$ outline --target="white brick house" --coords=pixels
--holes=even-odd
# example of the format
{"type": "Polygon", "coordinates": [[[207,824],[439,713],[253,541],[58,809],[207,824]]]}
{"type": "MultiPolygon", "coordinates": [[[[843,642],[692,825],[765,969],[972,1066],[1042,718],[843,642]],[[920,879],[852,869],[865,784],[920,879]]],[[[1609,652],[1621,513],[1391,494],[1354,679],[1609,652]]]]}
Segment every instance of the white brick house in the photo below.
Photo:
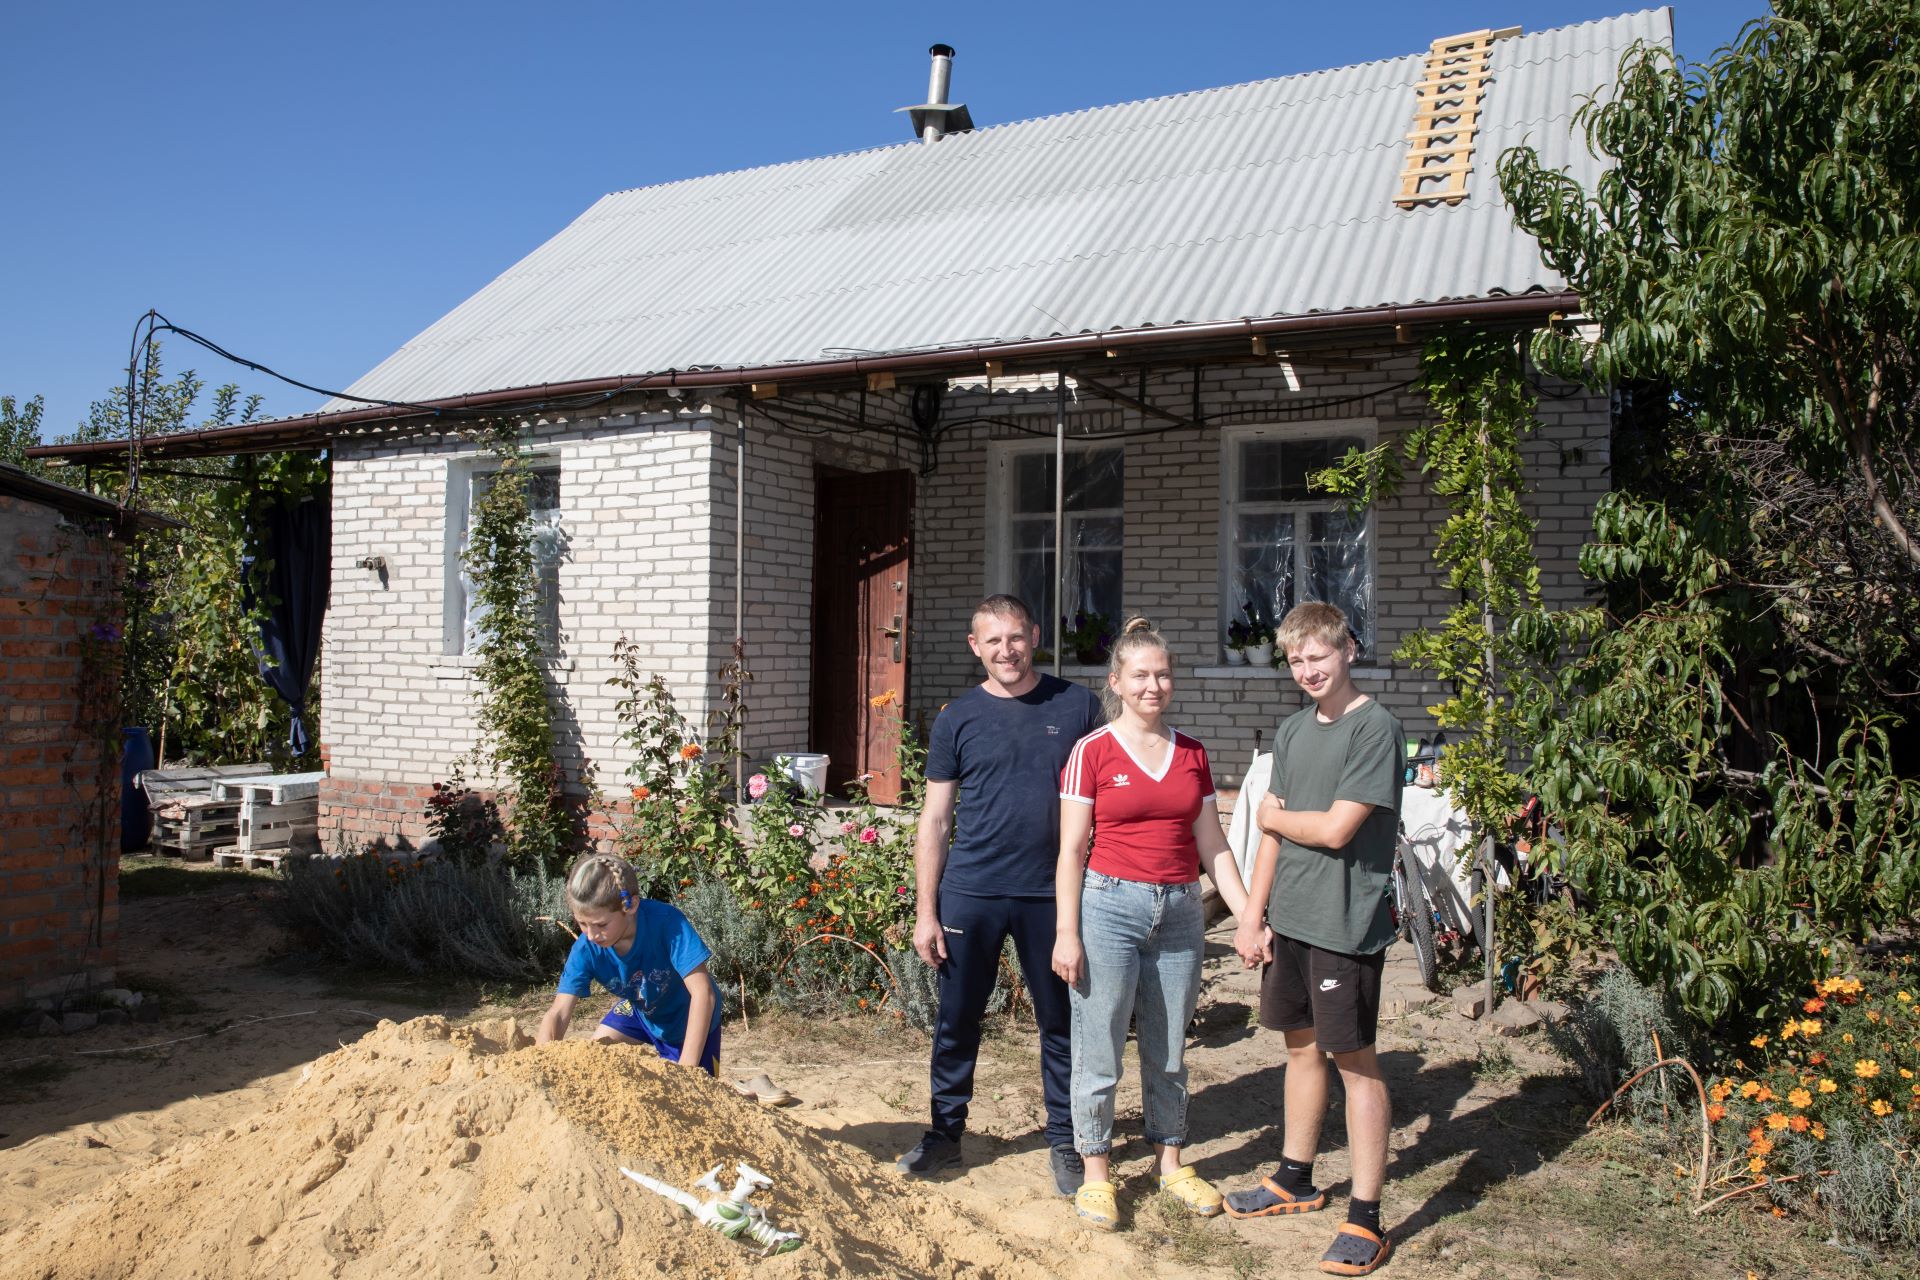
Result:
{"type": "MultiPolygon", "coordinates": [[[[638,642],[696,720],[709,708],[738,627],[754,677],[746,739],[754,757],[811,749],[835,755],[835,778],[883,765],[888,741],[868,699],[893,687],[921,719],[979,677],[963,638],[974,601],[994,590],[1049,592],[1057,376],[1070,379],[1063,428],[1070,475],[1088,463],[1103,479],[1068,509],[1071,600],[1153,616],[1177,651],[1176,723],[1207,742],[1225,783],[1298,695],[1278,671],[1225,665],[1221,634],[1248,591],[1243,565],[1294,567],[1276,607],[1323,594],[1312,577],[1323,559],[1363,566],[1356,602],[1369,617],[1367,684],[1412,727],[1439,692],[1389,657],[1407,631],[1436,623],[1452,602],[1429,556],[1442,506],[1417,480],[1350,527],[1297,484],[1301,470],[1351,441],[1394,440],[1425,412],[1410,389],[1424,335],[1455,319],[1521,332],[1578,307],[1501,204],[1490,168],[1500,149],[1524,141],[1589,184],[1599,169],[1569,129],[1579,99],[1604,87],[1631,41],[1671,41],[1666,9],[1535,34],[1481,33],[1478,80],[1449,119],[1476,125],[1464,190],[1450,203],[1403,176],[1446,128],[1414,127],[1446,51],[1021,123],[611,195],[350,388],[394,407],[337,402],[313,416],[167,439],[171,456],[327,444],[333,456],[334,549],[324,652],[325,827],[349,836],[418,841],[426,792],[475,738],[458,549],[480,452],[451,428],[479,413],[516,417],[549,474],[544,502],[563,545],[552,574],[559,634],[551,675],[567,763],[619,792],[612,649],[620,635],[638,642]]],[[[1574,559],[1608,479],[1609,399],[1546,388],[1528,485],[1548,598],[1567,604],[1582,592],[1574,559]]]]}

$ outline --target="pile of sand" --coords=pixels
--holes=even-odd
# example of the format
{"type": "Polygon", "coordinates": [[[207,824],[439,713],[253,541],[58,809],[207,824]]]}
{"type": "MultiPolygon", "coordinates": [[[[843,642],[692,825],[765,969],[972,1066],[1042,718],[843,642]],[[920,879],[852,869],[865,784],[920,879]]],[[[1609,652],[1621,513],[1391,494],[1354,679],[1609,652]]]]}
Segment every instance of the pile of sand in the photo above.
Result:
{"type": "Polygon", "coordinates": [[[397,1025],[387,1021],[355,1044],[317,1060],[287,1095],[245,1124],[195,1140],[0,1239],[0,1275],[99,1280],[104,1277],[342,1277],[599,1276],[1045,1276],[1076,1268],[1020,1252],[967,1215],[937,1188],[908,1183],[862,1154],[742,1098],[700,1073],[665,1064],[649,1053],[575,1041],[535,1048],[507,1021],[457,1029],[436,1016],[397,1025]],[[714,1236],[671,1204],[619,1175],[622,1163],[684,1188],[713,1165],[749,1161],[777,1183],[757,1198],[777,1224],[806,1237],[800,1250],[762,1260],[752,1248],[714,1236]]]}

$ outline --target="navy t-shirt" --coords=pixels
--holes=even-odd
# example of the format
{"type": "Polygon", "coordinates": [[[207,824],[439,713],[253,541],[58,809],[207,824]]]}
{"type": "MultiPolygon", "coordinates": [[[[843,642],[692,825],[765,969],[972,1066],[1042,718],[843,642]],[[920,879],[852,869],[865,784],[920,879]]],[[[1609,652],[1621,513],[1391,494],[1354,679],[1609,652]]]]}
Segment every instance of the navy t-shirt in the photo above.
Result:
{"type": "Polygon", "coordinates": [[[957,781],[955,832],[941,883],[942,890],[983,897],[1052,897],[1059,839],[1059,777],[1073,746],[1105,721],[1098,697],[1085,687],[1043,673],[1036,687],[1018,698],[996,696],[977,686],[952,701],[939,714],[932,729],[925,774],[929,781],[957,781]]]}

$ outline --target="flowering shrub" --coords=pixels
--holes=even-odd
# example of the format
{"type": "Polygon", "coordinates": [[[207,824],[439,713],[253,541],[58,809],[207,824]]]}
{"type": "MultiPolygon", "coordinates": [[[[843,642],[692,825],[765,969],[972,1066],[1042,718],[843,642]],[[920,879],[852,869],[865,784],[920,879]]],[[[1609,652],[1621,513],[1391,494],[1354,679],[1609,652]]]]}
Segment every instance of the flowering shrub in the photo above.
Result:
{"type": "Polygon", "coordinates": [[[1818,1173],[1827,1160],[1822,1148],[1833,1128],[1844,1123],[1855,1134],[1868,1134],[1912,1158],[1920,1142],[1920,978],[1906,956],[1881,969],[1863,969],[1857,974],[1819,979],[1776,1030],[1753,1035],[1732,1073],[1711,1081],[1707,1113],[1718,1146],[1738,1148],[1736,1173],[1751,1176],[1818,1173]],[[1809,1142],[1791,1142],[1790,1135],[1803,1137],[1809,1142]]]}

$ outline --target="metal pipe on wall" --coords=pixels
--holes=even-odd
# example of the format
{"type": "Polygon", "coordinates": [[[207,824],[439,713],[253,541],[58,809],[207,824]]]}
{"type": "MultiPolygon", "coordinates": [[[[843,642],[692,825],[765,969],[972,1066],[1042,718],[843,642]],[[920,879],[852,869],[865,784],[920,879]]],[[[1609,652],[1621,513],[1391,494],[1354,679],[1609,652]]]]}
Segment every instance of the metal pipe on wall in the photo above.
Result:
{"type": "Polygon", "coordinates": [[[1066,566],[1064,555],[1064,487],[1067,402],[1064,369],[1056,371],[1054,543],[1055,559],[1054,605],[1051,622],[1053,673],[1056,677],[1061,676],[1063,660],[1062,614],[1065,600],[1066,566]]]}
{"type": "MultiPolygon", "coordinates": [[[[744,398],[736,398],[736,456],[734,564],[734,661],[743,661],[744,643],[743,616],[744,554],[744,531],[746,520],[744,505],[744,474],[746,455],[746,403],[744,398]]],[[[744,793],[742,783],[746,710],[743,702],[735,732],[735,748],[733,754],[734,802],[739,804],[744,793]]]]}

